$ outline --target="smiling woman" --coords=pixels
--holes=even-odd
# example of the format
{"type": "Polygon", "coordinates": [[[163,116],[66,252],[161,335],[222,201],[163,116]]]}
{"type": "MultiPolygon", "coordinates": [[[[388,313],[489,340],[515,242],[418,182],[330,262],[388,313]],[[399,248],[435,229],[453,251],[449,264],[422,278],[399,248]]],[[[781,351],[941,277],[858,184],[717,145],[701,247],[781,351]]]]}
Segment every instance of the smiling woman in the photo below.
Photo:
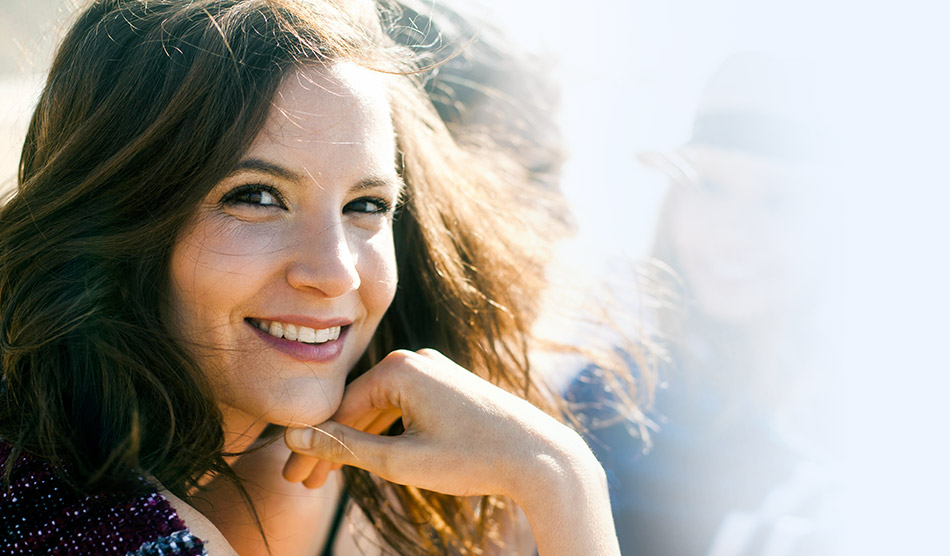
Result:
{"type": "Polygon", "coordinates": [[[284,78],[268,120],[234,172],[212,188],[171,254],[172,310],[180,336],[193,346],[192,352],[209,374],[225,420],[225,430],[242,432],[247,439],[257,438],[268,423],[283,426],[320,423],[330,418],[339,405],[348,373],[366,350],[396,291],[396,264],[392,234],[393,213],[402,187],[396,167],[394,138],[387,98],[379,75],[351,63],[340,62],[327,67],[301,68],[284,78]]]}
{"type": "Polygon", "coordinates": [[[415,81],[411,54],[384,38],[376,4],[310,0],[98,0],[80,14],[57,53],[23,148],[17,191],[0,211],[0,459],[7,488],[0,493],[4,553],[207,554],[496,553],[617,554],[603,471],[578,435],[554,418],[554,398],[544,391],[527,357],[550,238],[564,228],[558,202],[494,150],[470,151],[457,146],[415,81]],[[516,505],[528,520],[534,543],[520,543],[516,505]]]}

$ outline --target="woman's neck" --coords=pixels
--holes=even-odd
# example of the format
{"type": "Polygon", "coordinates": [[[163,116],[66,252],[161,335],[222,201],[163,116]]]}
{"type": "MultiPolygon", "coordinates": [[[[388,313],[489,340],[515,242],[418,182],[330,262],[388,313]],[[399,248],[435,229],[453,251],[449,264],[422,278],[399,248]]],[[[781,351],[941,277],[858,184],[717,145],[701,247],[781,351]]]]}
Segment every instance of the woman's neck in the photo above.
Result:
{"type": "MultiPolygon", "coordinates": [[[[239,454],[249,449],[267,427],[267,423],[244,412],[229,406],[221,407],[224,436],[225,440],[224,447],[225,454],[239,454]]],[[[230,462],[235,456],[224,458],[230,462]]]]}

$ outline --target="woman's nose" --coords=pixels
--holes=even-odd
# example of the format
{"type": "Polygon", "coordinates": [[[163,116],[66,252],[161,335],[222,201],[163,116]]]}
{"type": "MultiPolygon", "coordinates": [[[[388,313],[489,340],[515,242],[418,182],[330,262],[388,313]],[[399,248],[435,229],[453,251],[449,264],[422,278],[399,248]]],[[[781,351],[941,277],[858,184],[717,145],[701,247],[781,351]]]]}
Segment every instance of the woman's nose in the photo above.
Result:
{"type": "Polygon", "coordinates": [[[361,283],[357,267],[358,257],[351,247],[346,236],[343,222],[336,222],[311,233],[303,234],[297,241],[287,273],[287,280],[294,288],[310,290],[329,298],[337,297],[358,289],[361,283]]]}

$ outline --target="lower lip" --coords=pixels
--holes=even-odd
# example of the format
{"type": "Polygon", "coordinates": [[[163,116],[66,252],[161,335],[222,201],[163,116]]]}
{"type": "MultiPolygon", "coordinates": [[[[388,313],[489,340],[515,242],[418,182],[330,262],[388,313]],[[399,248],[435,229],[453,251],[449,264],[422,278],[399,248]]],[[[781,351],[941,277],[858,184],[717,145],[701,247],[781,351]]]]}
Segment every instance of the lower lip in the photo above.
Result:
{"type": "Polygon", "coordinates": [[[340,335],[337,339],[318,344],[309,344],[275,337],[261,330],[249,322],[245,323],[268,345],[299,361],[314,362],[330,362],[334,360],[341,354],[350,326],[346,326],[342,328],[340,335]]]}

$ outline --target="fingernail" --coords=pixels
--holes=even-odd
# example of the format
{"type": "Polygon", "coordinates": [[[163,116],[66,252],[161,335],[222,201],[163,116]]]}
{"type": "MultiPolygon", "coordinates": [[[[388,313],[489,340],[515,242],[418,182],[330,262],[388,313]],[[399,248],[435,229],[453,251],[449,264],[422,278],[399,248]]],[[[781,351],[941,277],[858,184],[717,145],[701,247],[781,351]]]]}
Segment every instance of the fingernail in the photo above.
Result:
{"type": "Polygon", "coordinates": [[[285,434],[285,440],[289,448],[293,449],[304,450],[310,448],[311,446],[313,431],[311,428],[289,428],[285,434]]]}

